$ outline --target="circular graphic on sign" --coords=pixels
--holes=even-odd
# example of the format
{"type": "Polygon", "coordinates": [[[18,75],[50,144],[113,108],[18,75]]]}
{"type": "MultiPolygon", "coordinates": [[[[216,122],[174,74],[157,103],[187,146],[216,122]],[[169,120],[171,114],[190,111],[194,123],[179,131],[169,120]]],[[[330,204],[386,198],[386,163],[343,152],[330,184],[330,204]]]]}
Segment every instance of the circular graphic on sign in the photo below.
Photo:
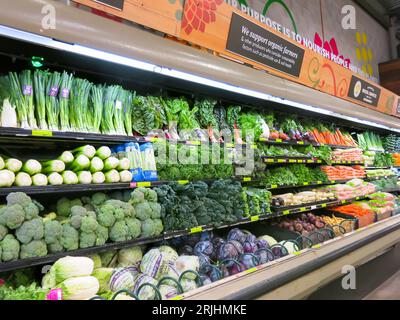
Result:
{"type": "Polygon", "coordinates": [[[357,98],[358,98],[360,94],[362,89],[362,85],[360,81],[357,81],[356,85],[355,83],[354,92],[354,97],[357,98]]]}

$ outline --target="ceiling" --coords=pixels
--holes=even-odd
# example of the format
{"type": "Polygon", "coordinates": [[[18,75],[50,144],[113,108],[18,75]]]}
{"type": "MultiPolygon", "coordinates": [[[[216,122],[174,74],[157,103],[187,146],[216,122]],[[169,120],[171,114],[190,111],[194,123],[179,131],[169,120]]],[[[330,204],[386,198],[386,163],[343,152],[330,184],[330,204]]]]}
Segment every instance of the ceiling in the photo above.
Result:
{"type": "Polygon", "coordinates": [[[396,15],[396,16],[400,17],[400,0],[355,0],[358,4],[379,22],[387,28],[390,26],[390,16],[396,15]]]}

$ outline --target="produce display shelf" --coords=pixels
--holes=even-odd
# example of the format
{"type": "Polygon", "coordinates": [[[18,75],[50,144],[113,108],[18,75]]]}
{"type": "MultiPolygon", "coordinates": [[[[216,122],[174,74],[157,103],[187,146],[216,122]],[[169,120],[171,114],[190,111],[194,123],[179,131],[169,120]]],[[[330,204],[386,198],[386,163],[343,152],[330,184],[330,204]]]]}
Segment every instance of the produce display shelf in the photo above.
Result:
{"type": "Polygon", "coordinates": [[[29,258],[16,260],[15,261],[5,262],[0,263],[0,273],[10,271],[43,265],[54,262],[63,257],[68,256],[85,256],[110,250],[122,249],[122,248],[134,246],[143,245],[160,241],[164,239],[163,235],[155,237],[143,238],[127,241],[111,243],[106,244],[102,246],[99,246],[82,249],[75,250],[62,252],[56,254],[52,254],[42,257],[29,258]]]}
{"type": "MultiPolygon", "coordinates": [[[[308,164],[321,164],[325,163],[325,161],[318,159],[314,158],[300,157],[272,157],[264,156],[266,157],[262,157],[264,163],[269,164],[293,164],[297,163],[308,164]]],[[[331,165],[362,165],[365,163],[362,161],[336,161],[331,163],[331,165]]]]}
{"type": "Polygon", "coordinates": [[[392,167],[388,166],[379,167],[375,167],[365,166],[365,170],[372,170],[387,169],[392,169],[392,167]]]}
{"type": "Polygon", "coordinates": [[[362,161],[334,161],[336,162],[332,162],[331,165],[346,165],[344,164],[349,165],[364,165],[364,162],[362,161]]]}
{"type": "Polygon", "coordinates": [[[305,141],[293,140],[273,139],[266,139],[260,138],[259,141],[267,144],[278,145],[286,145],[309,146],[311,145],[316,147],[320,147],[325,146],[338,149],[349,149],[356,148],[351,146],[336,145],[326,144],[314,143],[305,141]]]}

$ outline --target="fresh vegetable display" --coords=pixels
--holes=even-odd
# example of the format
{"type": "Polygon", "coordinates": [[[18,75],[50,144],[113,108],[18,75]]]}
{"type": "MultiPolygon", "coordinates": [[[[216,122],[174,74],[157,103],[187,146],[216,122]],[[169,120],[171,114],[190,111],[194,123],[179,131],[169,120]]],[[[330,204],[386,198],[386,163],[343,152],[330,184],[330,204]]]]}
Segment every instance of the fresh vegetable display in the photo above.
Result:
{"type": "Polygon", "coordinates": [[[329,180],[334,180],[332,181],[341,180],[348,180],[356,178],[362,178],[366,177],[366,172],[363,166],[352,166],[354,167],[346,166],[322,166],[321,169],[327,176],[329,180]]]}
{"type": "Polygon", "coordinates": [[[365,149],[363,150],[378,151],[384,151],[382,141],[380,136],[372,132],[366,132],[357,135],[357,139],[359,143],[360,148],[365,149]]]}

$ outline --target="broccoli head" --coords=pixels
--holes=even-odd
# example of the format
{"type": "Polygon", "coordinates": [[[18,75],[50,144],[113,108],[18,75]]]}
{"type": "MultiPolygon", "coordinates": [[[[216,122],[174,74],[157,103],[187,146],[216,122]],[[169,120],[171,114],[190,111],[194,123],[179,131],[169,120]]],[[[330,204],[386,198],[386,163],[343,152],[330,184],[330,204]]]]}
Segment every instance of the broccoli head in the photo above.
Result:
{"type": "Polygon", "coordinates": [[[100,225],[98,225],[95,234],[96,232],[96,246],[100,246],[105,244],[107,242],[109,235],[108,230],[109,229],[100,225]]]}
{"type": "MultiPolygon", "coordinates": [[[[6,227],[2,225],[0,225],[0,241],[4,239],[4,237],[8,234],[8,230],[7,227],[6,227]]],[[[1,257],[1,253],[0,255],[1,257]]]]}
{"type": "Polygon", "coordinates": [[[91,203],[94,206],[98,206],[102,204],[108,200],[110,198],[105,193],[97,192],[99,193],[94,193],[91,197],[90,205],[91,203]]]}
{"type": "Polygon", "coordinates": [[[18,259],[20,251],[20,243],[16,240],[14,236],[8,233],[0,243],[0,245],[2,253],[1,260],[4,262],[6,262],[18,259]]]}
{"type": "Polygon", "coordinates": [[[87,211],[85,207],[79,206],[75,206],[71,208],[70,222],[73,227],[78,230],[81,228],[82,221],[84,217],[89,217],[93,220],[96,220],[96,215],[95,213],[91,211],[87,211]]]}
{"type": "Polygon", "coordinates": [[[8,205],[0,210],[0,224],[10,229],[16,229],[20,227],[24,221],[25,219],[25,212],[23,207],[19,204],[15,204],[11,205],[8,205]]]}
{"type": "Polygon", "coordinates": [[[110,204],[103,204],[97,211],[97,219],[100,225],[104,227],[110,227],[114,224],[116,220],[114,216],[114,207],[110,204]]]}
{"type": "Polygon", "coordinates": [[[151,216],[152,219],[159,219],[161,216],[161,205],[159,203],[153,202],[149,202],[149,205],[152,211],[151,216]]]}
{"type": "Polygon", "coordinates": [[[11,193],[7,195],[6,199],[7,203],[7,205],[11,205],[18,204],[24,207],[32,203],[32,199],[27,195],[25,193],[19,192],[14,192],[16,193],[11,193]]]}
{"type": "Polygon", "coordinates": [[[164,227],[163,229],[163,224],[161,219],[153,219],[153,222],[155,231],[155,235],[160,235],[163,231],[164,227]]]}
{"type": "Polygon", "coordinates": [[[71,212],[71,208],[75,206],[81,206],[83,205],[80,199],[76,199],[70,200],[69,199],[64,197],[64,198],[59,199],[57,202],[57,206],[56,210],[58,215],[60,216],[67,217],[69,216],[71,212]]]}
{"type": "Polygon", "coordinates": [[[142,231],[141,235],[144,237],[150,237],[155,235],[155,225],[152,219],[146,219],[148,220],[143,221],[141,225],[141,231],[142,231]]]}
{"type": "Polygon", "coordinates": [[[127,218],[125,221],[129,231],[129,235],[131,239],[135,239],[139,237],[141,233],[141,221],[135,218],[127,218]]]}
{"type": "Polygon", "coordinates": [[[31,243],[21,245],[20,256],[21,259],[29,258],[46,256],[48,252],[46,243],[42,240],[34,240],[30,242],[31,243]]]}
{"type": "Polygon", "coordinates": [[[118,200],[108,200],[98,208],[97,207],[98,221],[102,226],[106,227],[110,227],[114,224],[116,220],[123,220],[124,218],[133,217],[135,216],[135,212],[133,206],[128,203],[123,202],[118,200]]]}
{"type": "Polygon", "coordinates": [[[130,204],[135,205],[141,203],[145,201],[145,193],[144,193],[146,189],[144,188],[137,188],[131,193],[131,197],[129,201],[130,204]]]}
{"type": "Polygon", "coordinates": [[[63,228],[63,233],[61,239],[61,243],[64,248],[68,251],[73,250],[75,250],[79,248],[79,232],[68,223],[67,223],[62,226],[63,228]]]}
{"type": "Polygon", "coordinates": [[[150,206],[149,202],[141,202],[143,203],[136,204],[135,207],[136,217],[142,221],[144,221],[150,218],[151,218],[152,213],[152,209],[150,206]]]}
{"type": "Polygon", "coordinates": [[[51,221],[46,221],[44,224],[44,237],[45,241],[48,245],[57,243],[60,241],[63,234],[63,228],[60,222],[58,221],[55,220],[51,221]]]}
{"type": "Polygon", "coordinates": [[[27,244],[31,242],[33,240],[39,240],[43,238],[44,234],[44,230],[43,219],[41,218],[37,218],[29,221],[25,221],[18,229],[16,229],[15,235],[18,240],[23,244],[27,244]]]}
{"type": "Polygon", "coordinates": [[[62,246],[61,241],[57,241],[57,242],[50,244],[46,245],[48,246],[48,249],[49,253],[58,253],[64,251],[63,244],[62,246]]]}
{"type": "Polygon", "coordinates": [[[96,219],[91,216],[86,216],[82,218],[80,229],[82,232],[89,233],[95,232],[98,226],[98,223],[96,219]]]}
{"type": "Polygon", "coordinates": [[[79,246],[81,249],[95,246],[97,235],[96,237],[96,233],[91,233],[81,232],[79,236],[79,246]]]}
{"type": "Polygon", "coordinates": [[[145,199],[146,200],[150,202],[156,202],[158,201],[158,197],[156,191],[152,190],[154,189],[147,188],[143,188],[145,189],[144,193],[145,199]]]}
{"type": "Polygon", "coordinates": [[[118,221],[110,228],[109,233],[109,237],[113,242],[117,242],[129,240],[130,236],[129,229],[124,220],[120,220],[122,221],[118,221]]]}

